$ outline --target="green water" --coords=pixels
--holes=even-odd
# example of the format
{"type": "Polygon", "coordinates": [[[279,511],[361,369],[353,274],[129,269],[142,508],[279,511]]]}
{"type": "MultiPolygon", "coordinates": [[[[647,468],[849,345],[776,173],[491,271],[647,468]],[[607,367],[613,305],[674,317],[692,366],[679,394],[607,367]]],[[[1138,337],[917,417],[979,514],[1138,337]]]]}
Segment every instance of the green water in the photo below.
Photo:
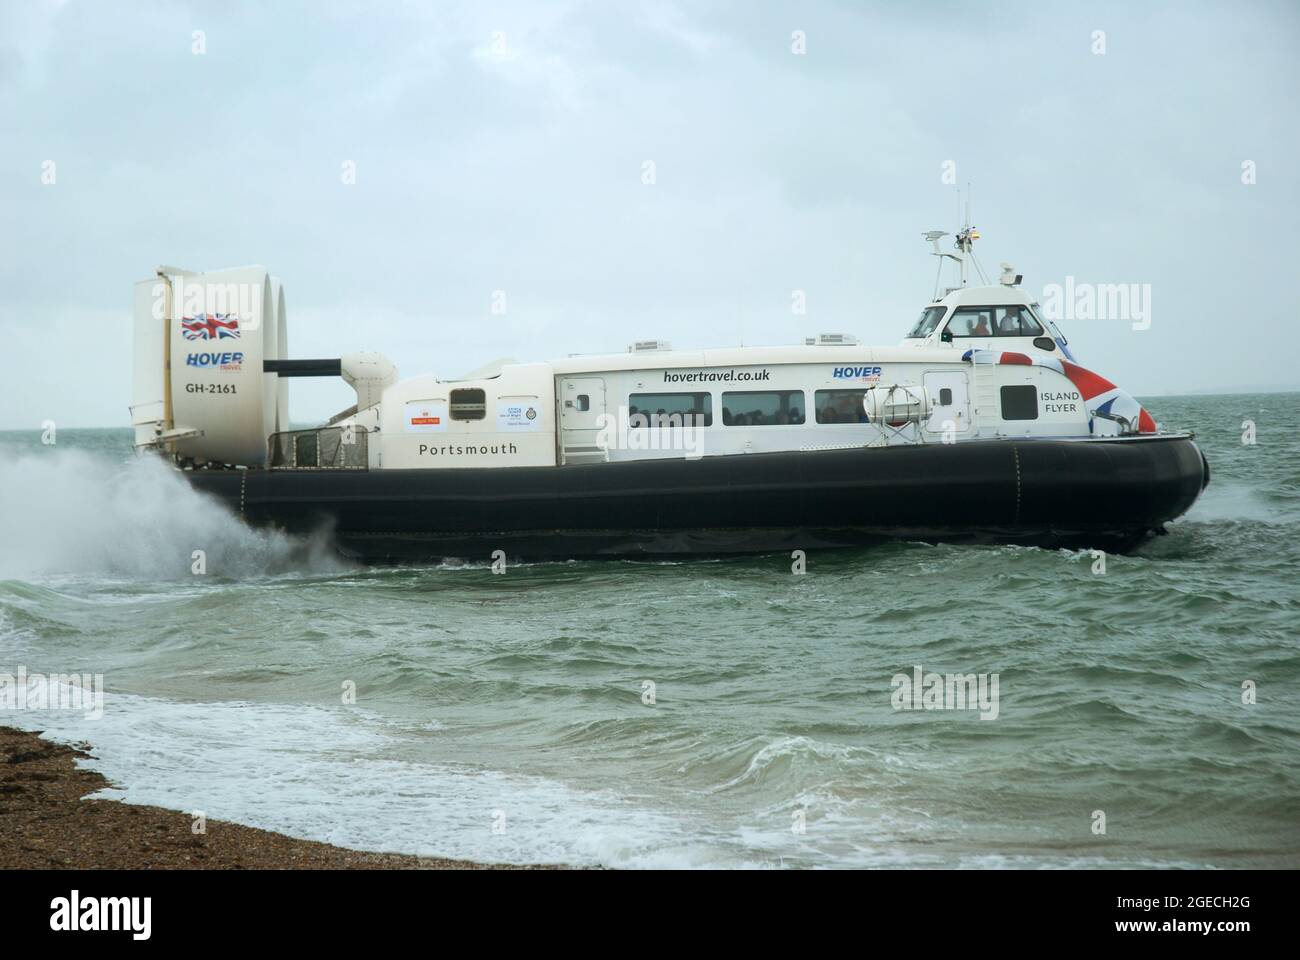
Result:
{"type": "Polygon", "coordinates": [[[810,557],[806,576],[792,575],[788,556],[664,564],[603,561],[512,566],[498,576],[485,564],[370,570],[343,566],[323,547],[247,530],[153,462],[130,462],[128,431],[64,431],[50,448],[35,433],[0,435],[0,671],[103,672],[108,696],[102,720],[67,711],[13,711],[0,720],[90,742],[117,795],[352,846],[493,860],[630,865],[813,866],[1300,866],[1300,438],[1300,394],[1151,399],[1146,406],[1168,428],[1193,429],[1212,466],[1212,484],[1190,514],[1132,556],[1108,556],[1103,575],[1088,552],[902,544],[810,557]],[[998,674],[997,718],[971,710],[895,710],[893,677],[915,668],[946,674],[998,674]],[[206,551],[207,574],[191,573],[193,550],[206,551]],[[1256,422],[1257,444],[1242,444],[1244,419],[1256,422]],[[1245,682],[1255,685],[1256,703],[1242,703],[1245,682]]]}

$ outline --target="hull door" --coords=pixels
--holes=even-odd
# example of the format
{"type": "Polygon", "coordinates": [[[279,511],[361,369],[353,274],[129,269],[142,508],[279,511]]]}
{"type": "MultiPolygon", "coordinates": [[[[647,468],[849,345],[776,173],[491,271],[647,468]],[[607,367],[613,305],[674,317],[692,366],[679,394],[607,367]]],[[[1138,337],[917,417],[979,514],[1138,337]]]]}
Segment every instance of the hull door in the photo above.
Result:
{"type": "Polygon", "coordinates": [[[569,378],[561,378],[557,385],[558,454],[560,465],[603,462],[608,459],[607,451],[597,442],[606,410],[606,389],[604,379],[591,377],[569,378]]]}
{"type": "Polygon", "coordinates": [[[927,371],[923,376],[923,385],[930,399],[931,413],[925,425],[927,438],[953,441],[969,437],[973,428],[971,412],[969,378],[965,371],[927,371]]]}

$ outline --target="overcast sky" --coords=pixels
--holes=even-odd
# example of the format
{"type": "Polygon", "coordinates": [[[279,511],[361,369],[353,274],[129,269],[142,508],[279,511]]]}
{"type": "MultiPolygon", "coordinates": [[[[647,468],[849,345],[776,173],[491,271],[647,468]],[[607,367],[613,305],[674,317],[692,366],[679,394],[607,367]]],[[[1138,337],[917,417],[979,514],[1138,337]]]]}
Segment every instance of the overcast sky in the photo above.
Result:
{"type": "MultiPolygon", "coordinates": [[[[1061,321],[1081,360],[1139,395],[1247,388],[1300,389],[1295,363],[1300,6],[1295,3],[860,3],[838,2],[179,3],[6,0],[0,6],[0,319],[4,337],[0,429],[128,424],[132,284],[163,262],[200,270],[261,262],[285,282],[291,356],[314,357],[372,348],[388,355],[404,375],[456,376],[502,355],[527,361],[624,349],[632,339],[660,337],[679,347],[785,343],[825,330],[892,345],[905,334],[932,293],[935,266],[921,232],[959,227],[957,188],[943,174],[973,185],[979,256],[988,270],[1012,261],[1033,293],[1063,282],[1150,284],[1151,329],[1120,320],[1061,321]],[[806,292],[806,315],[791,310],[794,290],[806,292]],[[491,313],[496,290],[505,291],[505,315],[491,313]],[[355,162],[356,184],[343,183],[344,162],[355,162]]],[[[353,400],[343,383],[293,383],[293,419],[323,418],[353,400]]]]}

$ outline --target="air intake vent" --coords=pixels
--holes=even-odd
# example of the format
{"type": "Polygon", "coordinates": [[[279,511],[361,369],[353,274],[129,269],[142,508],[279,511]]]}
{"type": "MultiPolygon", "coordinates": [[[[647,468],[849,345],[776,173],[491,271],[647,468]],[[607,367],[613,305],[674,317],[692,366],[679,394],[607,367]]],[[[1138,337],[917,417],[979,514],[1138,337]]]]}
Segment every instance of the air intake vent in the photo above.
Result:
{"type": "Polygon", "coordinates": [[[481,420],[486,418],[486,398],[484,389],[472,388],[450,390],[449,412],[452,420],[481,420]]]}
{"type": "Polygon", "coordinates": [[[823,333],[814,338],[805,338],[805,345],[845,346],[852,346],[860,344],[858,338],[850,334],[836,333],[823,333]]]}
{"type": "Polygon", "coordinates": [[[663,351],[671,351],[671,345],[668,341],[658,340],[644,340],[635,342],[628,347],[628,353],[635,353],[663,351]]]}

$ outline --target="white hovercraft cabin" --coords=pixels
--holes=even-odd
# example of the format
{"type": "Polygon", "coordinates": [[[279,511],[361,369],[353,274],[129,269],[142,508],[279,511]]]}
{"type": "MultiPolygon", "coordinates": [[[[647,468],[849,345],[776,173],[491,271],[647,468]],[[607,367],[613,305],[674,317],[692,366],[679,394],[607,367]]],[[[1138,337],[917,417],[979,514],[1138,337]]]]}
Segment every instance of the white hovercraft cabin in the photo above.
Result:
{"type": "MultiPolygon", "coordinates": [[[[322,429],[365,437],[366,459],[345,464],[373,469],[547,466],[661,457],[708,456],[906,443],[953,442],[992,437],[1083,437],[1137,432],[1138,422],[1090,404],[1060,364],[980,363],[978,352],[1042,355],[1041,341],[1061,350],[1035,307],[1018,287],[1002,285],[956,290],[926,309],[908,341],[897,347],[863,347],[846,335],[825,335],[801,346],[728,348],[698,351],[671,350],[662,342],[639,343],[623,355],[580,357],[546,363],[500,362],[465,379],[448,381],[425,375],[398,382],[395,367],[377,354],[357,354],[306,369],[268,359],[265,366],[286,376],[342,374],[358,390],[358,405],[322,429]]],[[[222,460],[210,444],[214,419],[229,423],[222,406],[236,407],[242,396],[275,395],[274,374],[260,372],[244,329],[237,351],[200,351],[183,341],[182,375],[170,374],[190,401],[176,453],[197,464],[222,460]]],[[[329,467],[319,457],[318,430],[287,432],[282,427],[249,435],[233,465],[262,466],[267,462],[266,440],[271,434],[271,467],[329,467]]],[[[160,420],[136,422],[138,444],[156,444],[170,432],[160,420]]],[[[160,410],[161,405],[137,399],[136,411],[160,410]]]]}

